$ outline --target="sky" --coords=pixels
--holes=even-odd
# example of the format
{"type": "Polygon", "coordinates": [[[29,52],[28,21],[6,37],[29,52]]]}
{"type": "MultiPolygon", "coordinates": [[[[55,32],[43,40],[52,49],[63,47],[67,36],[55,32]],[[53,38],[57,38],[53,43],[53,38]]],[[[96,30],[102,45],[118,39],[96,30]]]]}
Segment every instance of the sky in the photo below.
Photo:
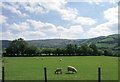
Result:
{"type": "Polygon", "coordinates": [[[12,40],[20,38],[22,38],[26,40],[31,40],[50,39],[85,39],[97,37],[101,36],[105,36],[118,33],[118,1],[116,0],[109,0],[105,2],[103,1],[105,0],[87,0],[83,1],[57,0],[42,0],[29,2],[27,1],[19,2],[21,1],[15,1],[13,0],[12,2],[8,1],[1,2],[0,5],[1,3],[0,9],[1,7],[0,17],[1,19],[0,24],[1,28],[2,26],[0,34],[1,35],[0,40],[12,40]]]}

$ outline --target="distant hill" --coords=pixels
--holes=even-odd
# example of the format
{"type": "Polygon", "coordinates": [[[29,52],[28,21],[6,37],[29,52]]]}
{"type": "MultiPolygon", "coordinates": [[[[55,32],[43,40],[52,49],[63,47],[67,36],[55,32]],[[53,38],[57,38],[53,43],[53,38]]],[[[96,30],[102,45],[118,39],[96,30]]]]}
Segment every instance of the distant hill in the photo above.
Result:
{"type": "Polygon", "coordinates": [[[44,48],[63,48],[64,47],[68,44],[77,44],[77,45],[83,42],[85,40],[83,39],[79,40],[75,40],[63,39],[48,39],[46,40],[33,40],[35,41],[31,40],[33,41],[28,41],[29,43],[37,46],[37,47],[44,48]]]}
{"type": "Polygon", "coordinates": [[[1,50],[5,48],[8,47],[10,41],[6,40],[0,40],[0,51],[3,51],[1,50]]]}
{"type": "Polygon", "coordinates": [[[120,34],[118,35],[119,34],[116,34],[108,36],[101,40],[96,43],[97,46],[101,49],[109,48],[113,50],[120,50],[120,44],[119,46],[120,37],[119,39],[120,35],[120,34]]]}
{"type": "MultiPolygon", "coordinates": [[[[97,48],[102,49],[109,48],[113,50],[117,50],[120,49],[119,44],[118,46],[118,42],[120,39],[117,37],[120,36],[120,34],[115,34],[113,35],[105,36],[95,37],[97,38],[85,39],[78,39],[74,40],[66,39],[53,39],[39,40],[32,40],[28,41],[29,43],[36,46],[40,48],[62,48],[66,46],[68,44],[75,44],[79,45],[85,43],[89,43],[87,44],[94,43],[99,47],[97,48]]],[[[0,41],[1,43],[2,41],[2,47],[3,49],[7,47],[10,41],[6,40],[4,40],[0,41]]],[[[1,48],[0,50],[2,50],[1,48]]]]}

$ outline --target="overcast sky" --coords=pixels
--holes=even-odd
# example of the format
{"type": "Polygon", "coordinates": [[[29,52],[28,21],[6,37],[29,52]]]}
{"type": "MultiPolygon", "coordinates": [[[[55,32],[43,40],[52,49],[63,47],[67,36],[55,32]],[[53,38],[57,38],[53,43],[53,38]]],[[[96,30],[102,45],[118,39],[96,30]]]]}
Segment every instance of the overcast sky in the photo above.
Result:
{"type": "Polygon", "coordinates": [[[2,10],[0,16],[1,19],[0,24],[2,26],[2,30],[0,33],[2,36],[0,39],[7,40],[13,40],[21,37],[22,38],[26,40],[30,40],[49,39],[80,39],[91,38],[101,36],[105,36],[118,33],[118,4],[117,0],[110,0],[106,2],[98,2],[103,0],[97,0],[94,2],[95,0],[91,0],[84,2],[73,2],[62,0],[43,0],[39,2],[4,2],[0,3],[3,4],[0,6],[2,10]]]}

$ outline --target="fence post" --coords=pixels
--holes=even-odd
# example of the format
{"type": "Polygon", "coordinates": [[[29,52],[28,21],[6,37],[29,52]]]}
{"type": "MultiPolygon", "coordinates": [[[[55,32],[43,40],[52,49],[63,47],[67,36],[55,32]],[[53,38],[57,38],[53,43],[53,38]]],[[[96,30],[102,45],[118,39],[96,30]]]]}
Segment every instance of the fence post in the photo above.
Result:
{"type": "Polygon", "coordinates": [[[2,82],[4,82],[4,66],[2,66],[2,82]]]}
{"type": "Polygon", "coordinates": [[[44,67],[44,74],[45,82],[47,82],[47,69],[48,68],[44,67]]]}
{"type": "Polygon", "coordinates": [[[101,82],[101,69],[102,68],[98,67],[98,82],[101,82]]]}

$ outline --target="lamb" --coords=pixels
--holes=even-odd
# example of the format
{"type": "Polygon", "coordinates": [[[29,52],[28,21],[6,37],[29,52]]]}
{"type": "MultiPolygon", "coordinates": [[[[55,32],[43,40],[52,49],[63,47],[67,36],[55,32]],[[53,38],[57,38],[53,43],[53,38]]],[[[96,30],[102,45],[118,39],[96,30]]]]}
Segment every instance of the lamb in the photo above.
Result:
{"type": "Polygon", "coordinates": [[[77,73],[77,69],[75,67],[69,66],[68,65],[67,70],[70,71],[77,73]]]}
{"type": "Polygon", "coordinates": [[[63,69],[62,68],[58,68],[55,70],[55,74],[58,73],[56,74],[61,73],[62,75],[62,71],[63,69]]]}

